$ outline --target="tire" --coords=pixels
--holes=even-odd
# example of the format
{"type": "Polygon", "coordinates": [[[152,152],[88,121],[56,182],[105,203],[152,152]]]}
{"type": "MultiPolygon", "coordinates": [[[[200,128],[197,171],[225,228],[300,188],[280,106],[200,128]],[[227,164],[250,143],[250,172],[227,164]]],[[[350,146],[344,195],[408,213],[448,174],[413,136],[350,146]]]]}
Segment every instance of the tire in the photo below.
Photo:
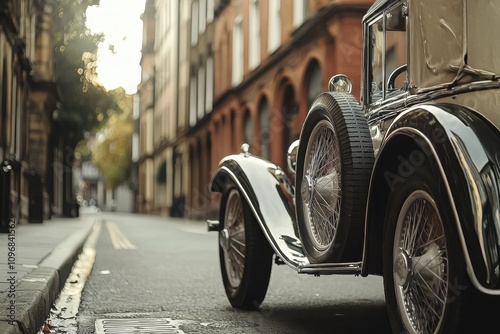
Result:
{"type": "Polygon", "coordinates": [[[301,132],[297,163],[296,181],[296,206],[298,229],[305,252],[310,262],[317,263],[344,261],[359,261],[361,256],[365,208],[374,157],[372,142],[366,119],[360,105],[352,95],[339,93],[324,93],[318,97],[307,116],[301,132]]]}
{"type": "Polygon", "coordinates": [[[273,252],[259,225],[245,200],[238,189],[232,185],[224,191],[221,203],[219,241],[219,252],[221,272],[225,291],[230,304],[234,307],[242,309],[257,309],[265,298],[270,278],[273,252]]]}
{"type": "Polygon", "coordinates": [[[465,333],[471,330],[469,321],[473,313],[466,307],[473,305],[478,296],[468,277],[456,229],[456,223],[451,211],[449,201],[439,180],[432,174],[432,169],[427,162],[415,168],[414,172],[394,189],[389,198],[386,216],[383,245],[383,272],[386,303],[393,333],[465,333]]]}

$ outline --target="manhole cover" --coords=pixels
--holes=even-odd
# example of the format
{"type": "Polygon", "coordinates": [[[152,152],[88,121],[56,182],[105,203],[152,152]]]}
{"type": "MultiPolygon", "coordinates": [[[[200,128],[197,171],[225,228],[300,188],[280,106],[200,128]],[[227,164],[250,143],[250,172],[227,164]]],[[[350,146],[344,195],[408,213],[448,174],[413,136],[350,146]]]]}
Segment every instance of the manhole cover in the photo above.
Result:
{"type": "Polygon", "coordinates": [[[133,333],[148,334],[152,333],[173,334],[184,334],[184,332],[178,329],[177,326],[172,324],[170,319],[164,318],[129,318],[125,319],[97,319],[95,323],[96,334],[118,334],[133,333]]]}

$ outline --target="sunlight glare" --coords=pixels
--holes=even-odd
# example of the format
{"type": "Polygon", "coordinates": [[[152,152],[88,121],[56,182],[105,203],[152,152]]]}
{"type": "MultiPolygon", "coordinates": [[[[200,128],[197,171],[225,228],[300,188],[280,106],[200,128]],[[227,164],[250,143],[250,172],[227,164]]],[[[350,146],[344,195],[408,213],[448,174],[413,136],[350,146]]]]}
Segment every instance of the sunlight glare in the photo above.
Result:
{"type": "Polygon", "coordinates": [[[94,33],[98,33],[102,32],[105,36],[104,41],[99,44],[97,56],[98,56],[97,66],[98,82],[102,84],[106,89],[111,90],[122,86],[128,94],[134,94],[137,90],[137,86],[140,82],[140,66],[142,39],[142,21],[139,16],[144,12],[145,0],[100,0],[100,6],[90,6],[87,10],[87,27],[94,33]]]}

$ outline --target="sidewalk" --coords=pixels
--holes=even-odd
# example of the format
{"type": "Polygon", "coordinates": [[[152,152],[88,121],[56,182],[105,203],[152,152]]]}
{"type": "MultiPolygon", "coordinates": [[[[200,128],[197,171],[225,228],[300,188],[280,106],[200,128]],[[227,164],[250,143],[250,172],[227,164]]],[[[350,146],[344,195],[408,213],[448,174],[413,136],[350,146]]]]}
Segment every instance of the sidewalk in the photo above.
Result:
{"type": "Polygon", "coordinates": [[[15,250],[15,256],[9,258],[9,240],[7,234],[0,234],[0,334],[33,334],[37,333],[50,311],[52,305],[64,284],[78,255],[81,251],[85,240],[89,234],[97,215],[86,215],[79,218],[68,219],[58,218],[47,221],[42,224],[28,224],[18,225],[15,230],[15,250]],[[16,325],[12,325],[10,321],[14,316],[16,325]]]}

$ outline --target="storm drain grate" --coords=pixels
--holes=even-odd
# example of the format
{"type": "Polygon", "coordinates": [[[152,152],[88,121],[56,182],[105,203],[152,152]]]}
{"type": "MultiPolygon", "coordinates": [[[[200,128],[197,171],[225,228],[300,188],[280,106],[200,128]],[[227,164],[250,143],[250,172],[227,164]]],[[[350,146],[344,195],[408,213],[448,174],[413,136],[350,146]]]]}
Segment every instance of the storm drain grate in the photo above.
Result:
{"type": "Polygon", "coordinates": [[[180,330],[174,325],[169,322],[172,320],[165,318],[129,318],[123,319],[97,319],[95,323],[96,334],[124,334],[128,333],[147,334],[153,333],[170,334],[184,334],[184,332],[180,330]]]}

